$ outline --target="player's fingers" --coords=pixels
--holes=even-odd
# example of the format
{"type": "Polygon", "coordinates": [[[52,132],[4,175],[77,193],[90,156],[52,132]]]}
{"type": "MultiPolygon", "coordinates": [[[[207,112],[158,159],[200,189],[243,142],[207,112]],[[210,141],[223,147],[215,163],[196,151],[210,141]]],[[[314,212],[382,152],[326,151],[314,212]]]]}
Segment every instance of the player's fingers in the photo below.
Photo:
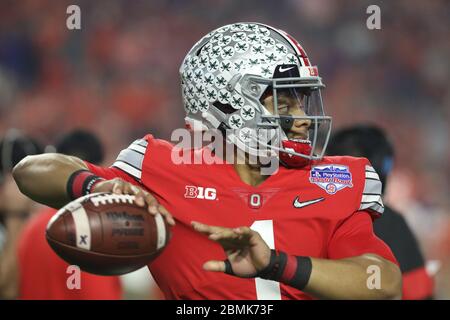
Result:
{"type": "Polygon", "coordinates": [[[131,186],[130,188],[130,192],[135,195],[135,200],[136,204],[142,207],[145,206],[145,194],[142,189],[139,188],[135,186],[131,186]]]}
{"type": "Polygon", "coordinates": [[[130,187],[132,194],[138,194],[141,190],[140,188],[132,184],[130,184],[130,187]]]}
{"type": "Polygon", "coordinates": [[[212,260],[205,262],[202,268],[207,271],[220,272],[225,272],[225,265],[224,261],[212,260]]]}
{"type": "Polygon", "coordinates": [[[173,226],[175,225],[175,221],[172,216],[167,210],[165,207],[160,204],[159,203],[158,209],[159,211],[163,216],[169,224],[169,225],[173,226]]]}
{"type": "Polygon", "coordinates": [[[249,228],[250,227],[242,226],[244,227],[239,227],[232,230],[236,231],[234,232],[240,235],[242,239],[248,239],[254,236],[260,237],[259,233],[249,228]]]}
{"type": "Polygon", "coordinates": [[[125,182],[123,186],[123,189],[122,190],[123,194],[129,195],[133,195],[135,194],[132,190],[132,184],[131,184],[127,182],[125,182]]]}
{"type": "Polygon", "coordinates": [[[130,183],[128,183],[125,192],[127,192],[127,194],[130,194],[135,196],[135,202],[140,206],[144,206],[145,204],[144,195],[141,189],[134,185],[130,183]]]}
{"type": "Polygon", "coordinates": [[[123,194],[124,181],[120,179],[114,179],[114,184],[112,190],[113,193],[116,194],[123,194]]]}
{"type": "Polygon", "coordinates": [[[233,229],[236,233],[241,234],[248,234],[252,233],[253,230],[248,227],[244,226],[236,228],[233,229]]]}
{"type": "Polygon", "coordinates": [[[148,206],[148,211],[153,215],[157,215],[155,214],[159,213],[158,208],[159,205],[155,197],[153,197],[150,193],[146,192],[145,194],[144,192],[145,202],[146,202],[148,206]]]}
{"type": "Polygon", "coordinates": [[[195,230],[201,233],[209,235],[209,234],[216,233],[223,231],[225,228],[215,226],[211,226],[194,221],[191,222],[191,223],[195,230]]]}
{"type": "Polygon", "coordinates": [[[199,232],[204,234],[208,234],[212,233],[210,226],[194,221],[192,221],[191,224],[195,230],[199,232]]]}
{"type": "Polygon", "coordinates": [[[222,230],[222,231],[210,234],[209,237],[210,239],[215,241],[224,240],[234,240],[239,238],[241,236],[230,229],[225,229],[227,230],[222,230]]]}

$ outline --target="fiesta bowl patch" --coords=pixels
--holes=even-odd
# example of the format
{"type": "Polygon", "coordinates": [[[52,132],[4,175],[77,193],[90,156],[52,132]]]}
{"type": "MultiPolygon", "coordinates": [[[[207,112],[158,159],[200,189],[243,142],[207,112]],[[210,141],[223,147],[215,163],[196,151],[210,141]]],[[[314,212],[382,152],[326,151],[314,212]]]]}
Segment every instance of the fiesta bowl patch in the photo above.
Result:
{"type": "Polygon", "coordinates": [[[353,188],[352,180],[352,176],[347,166],[341,165],[320,165],[312,168],[310,172],[310,182],[316,184],[323,189],[329,194],[334,194],[338,191],[343,189],[346,187],[353,188]]]}

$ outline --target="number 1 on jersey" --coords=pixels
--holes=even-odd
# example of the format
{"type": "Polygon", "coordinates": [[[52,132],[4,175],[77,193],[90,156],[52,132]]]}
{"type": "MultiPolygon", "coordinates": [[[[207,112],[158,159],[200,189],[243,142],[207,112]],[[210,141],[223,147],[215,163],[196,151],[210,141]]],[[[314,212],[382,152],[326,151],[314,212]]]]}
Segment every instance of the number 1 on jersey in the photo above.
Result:
{"type": "MultiPolygon", "coordinates": [[[[280,286],[279,282],[259,278],[255,278],[256,292],[258,300],[281,300],[281,295],[280,286]]],[[[273,220],[260,220],[253,223],[250,228],[255,231],[259,233],[263,239],[271,249],[275,249],[274,239],[273,220]]]]}

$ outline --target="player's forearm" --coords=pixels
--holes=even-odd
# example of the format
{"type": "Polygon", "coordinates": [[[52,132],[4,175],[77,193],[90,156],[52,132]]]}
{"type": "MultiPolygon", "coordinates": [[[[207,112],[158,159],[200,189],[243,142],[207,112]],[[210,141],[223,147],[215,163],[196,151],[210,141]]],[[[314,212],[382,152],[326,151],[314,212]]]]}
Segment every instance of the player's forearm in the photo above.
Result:
{"type": "Polygon", "coordinates": [[[83,161],[75,157],[58,154],[44,154],[42,155],[28,156],[16,165],[13,171],[14,178],[21,192],[33,200],[46,205],[56,208],[60,208],[70,200],[67,194],[67,182],[71,174],[78,170],[87,168],[83,161]]]}
{"type": "Polygon", "coordinates": [[[362,256],[339,260],[316,259],[312,258],[312,270],[310,278],[306,286],[302,291],[320,299],[397,299],[401,298],[401,273],[398,267],[394,264],[386,260],[374,255],[365,255],[362,256]]]}

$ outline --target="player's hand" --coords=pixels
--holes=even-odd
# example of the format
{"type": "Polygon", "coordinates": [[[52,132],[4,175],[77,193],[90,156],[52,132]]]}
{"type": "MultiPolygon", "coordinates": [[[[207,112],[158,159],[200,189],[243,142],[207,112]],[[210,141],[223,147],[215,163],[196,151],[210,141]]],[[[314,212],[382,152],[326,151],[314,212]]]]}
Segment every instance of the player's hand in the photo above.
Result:
{"type": "Polygon", "coordinates": [[[158,202],[155,197],[148,192],[139,187],[132,184],[124,180],[119,178],[115,178],[115,179],[103,181],[96,184],[92,190],[92,193],[101,192],[107,192],[117,194],[125,194],[134,195],[136,199],[135,201],[137,205],[143,207],[146,205],[148,206],[148,212],[153,215],[160,214],[163,216],[169,225],[173,226],[175,225],[175,221],[170,213],[160,204],[158,202]]]}
{"type": "Polygon", "coordinates": [[[226,265],[225,261],[209,260],[202,266],[206,271],[225,272],[244,278],[254,277],[260,271],[269,265],[271,252],[269,247],[262,238],[259,233],[245,226],[232,229],[222,227],[205,225],[198,222],[192,222],[193,227],[196,231],[208,236],[208,238],[217,242],[222,246],[227,256],[231,270],[226,270],[226,265]]]}

